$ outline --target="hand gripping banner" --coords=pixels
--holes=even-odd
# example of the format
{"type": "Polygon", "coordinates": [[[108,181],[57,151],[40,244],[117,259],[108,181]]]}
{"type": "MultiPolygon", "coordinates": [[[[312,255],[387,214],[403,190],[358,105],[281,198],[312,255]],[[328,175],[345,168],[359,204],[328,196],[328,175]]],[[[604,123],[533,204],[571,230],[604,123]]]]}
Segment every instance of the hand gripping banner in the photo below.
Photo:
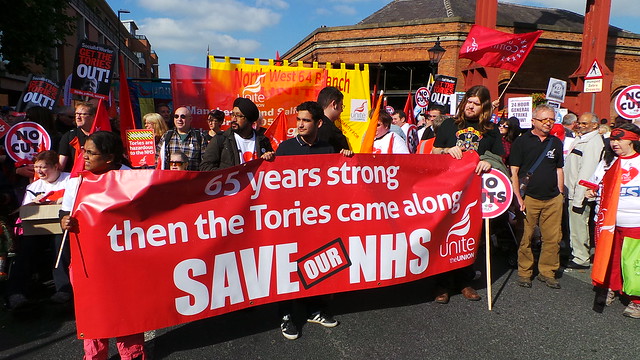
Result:
{"type": "Polygon", "coordinates": [[[171,326],[272,302],[318,295],[382,287],[412,281],[472,264],[478,247],[482,218],[480,203],[481,178],[473,173],[479,157],[468,153],[461,161],[440,155],[382,155],[360,154],[350,158],[333,155],[281,156],[270,162],[258,160],[217,172],[194,172],[147,170],[112,171],[102,175],[86,175],[79,189],[75,214],[79,222],[79,233],[70,235],[72,255],[71,271],[76,304],[77,329],[80,338],[107,338],[171,326]]]}

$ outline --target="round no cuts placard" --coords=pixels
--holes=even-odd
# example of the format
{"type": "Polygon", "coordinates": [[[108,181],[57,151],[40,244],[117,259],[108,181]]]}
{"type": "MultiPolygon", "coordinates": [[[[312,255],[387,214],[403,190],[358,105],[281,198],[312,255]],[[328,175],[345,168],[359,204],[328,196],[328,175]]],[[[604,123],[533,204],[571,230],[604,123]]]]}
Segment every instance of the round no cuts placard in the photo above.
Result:
{"type": "Polygon", "coordinates": [[[615,108],[617,113],[624,118],[631,120],[638,118],[640,118],[640,85],[632,85],[627,87],[620,92],[616,98],[615,103],[615,108]]]}
{"type": "Polygon", "coordinates": [[[5,137],[5,148],[9,156],[16,162],[20,162],[26,160],[30,160],[41,150],[49,150],[51,147],[51,138],[44,128],[40,125],[34,122],[26,122],[19,123],[10,128],[5,137]]]}
{"type": "Polygon", "coordinates": [[[493,168],[492,170],[482,175],[482,208],[483,218],[494,218],[504,213],[508,208],[512,201],[513,193],[510,179],[503,173],[493,168]]]}

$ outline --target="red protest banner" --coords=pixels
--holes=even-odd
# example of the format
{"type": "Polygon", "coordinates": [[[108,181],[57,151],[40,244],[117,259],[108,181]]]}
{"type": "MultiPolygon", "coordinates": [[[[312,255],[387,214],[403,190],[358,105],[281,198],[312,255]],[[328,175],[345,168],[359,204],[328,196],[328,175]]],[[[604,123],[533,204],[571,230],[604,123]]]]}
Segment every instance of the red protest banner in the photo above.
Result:
{"type": "Polygon", "coordinates": [[[465,58],[470,59],[484,66],[504,69],[517,72],[539,38],[542,34],[542,30],[529,33],[511,34],[478,25],[473,25],[467,37],[460,50],[459,58],[465,58]]]}
{"type": "Polygon", "coordinates": [[[462,160],[436,155],[417,155],[413,156],[360,154],[350,158],[333,155],[281,156],[270,162],[259,160],[217,172],[189,172],[144,170],[112,171],[102,175],[87,175],[79,189],[75,215],[79,222],[79,233],[71,236],[72,272],[78,335],[85,338],[107,338],[175,325],[262,304],[296,298],[387,286],[415,280],[471,264],[475,259],[482,219],[480,204],[481,178],[473,173],[479,158],[474,154],[466,154],[462,160]]]}

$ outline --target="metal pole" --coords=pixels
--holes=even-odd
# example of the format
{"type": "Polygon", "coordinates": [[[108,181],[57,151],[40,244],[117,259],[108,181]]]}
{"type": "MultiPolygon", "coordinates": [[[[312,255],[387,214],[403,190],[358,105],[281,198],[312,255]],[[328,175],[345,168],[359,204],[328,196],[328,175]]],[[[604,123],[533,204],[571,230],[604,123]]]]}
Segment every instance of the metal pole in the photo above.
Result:
{"type": "Polygon", "coordinates": [[[589,112],[594,113],[595,109],[596,95],[595,91],[594,93],[592,93],[591,110],[591,111],[589,112]]]}

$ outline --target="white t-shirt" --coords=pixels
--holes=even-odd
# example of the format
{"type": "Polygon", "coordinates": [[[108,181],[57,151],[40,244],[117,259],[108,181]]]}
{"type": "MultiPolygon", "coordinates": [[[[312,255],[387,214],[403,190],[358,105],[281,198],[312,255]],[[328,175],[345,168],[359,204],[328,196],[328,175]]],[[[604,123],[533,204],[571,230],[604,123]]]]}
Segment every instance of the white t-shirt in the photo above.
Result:
{"type": "MultiPolygon", "coordinates": [[[[628,158],[619,158],[615,161],[621,161],[621,167],[622,175],[619,202],[616,217],[616,226],[623,227],[640,227],[640,154],[635,154],[635,156],[628,158]]],[[[603,160],[598,165],[593,176],[590,181],[597,184],[601,182],[607,169],[603,160]]]]}
{"type": "Polygon", "coordinates": [[[59,177],[55,181],[50,183],[43,179],[39,179],[35,181],[27,186],[25,195],[22,204],[25,205],[33,202],[36,197],[41,194],[46,194],[52,191],[57,191],[65,188],[70,174],[65,172],[61,172],[59,177]]]}
{"type": "Polygon", "coordinates": [[[239,134],[234,133],[235,140],[238,147],[238,151],[240,156],[240,164],[242,164],[257,158],[255,152],[255,144],[256,136],[255,138],[255,131],[253,135],[250,139],[245,139],[238,135],[239,134]]]}
{"type": "Polygon", "coordinates": [[[409,154],[408,148],[405,142],[399,135],[391,131],[386,134],[380,138],[374,140],[373,147],[373,154],[409,154]]]}

